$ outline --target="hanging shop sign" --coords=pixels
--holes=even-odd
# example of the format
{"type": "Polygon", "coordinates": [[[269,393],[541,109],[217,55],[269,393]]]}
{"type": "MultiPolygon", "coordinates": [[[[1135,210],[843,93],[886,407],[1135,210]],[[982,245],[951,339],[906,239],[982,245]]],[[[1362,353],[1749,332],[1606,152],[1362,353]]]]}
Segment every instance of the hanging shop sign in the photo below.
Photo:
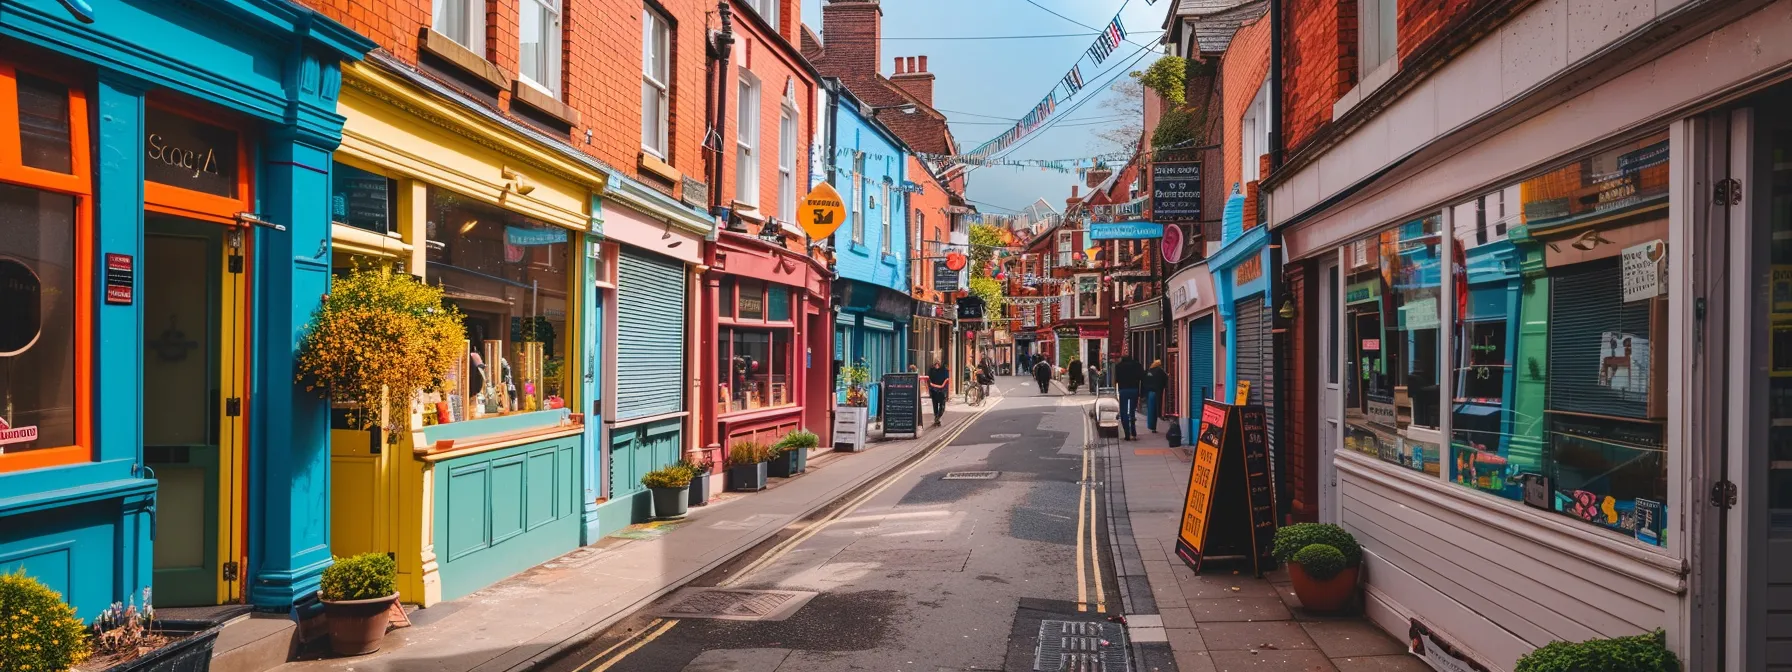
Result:
{"type": "Polygon", "coordinates": [[[812,239],[818,240],[830,237],[844,221],[845,213],[841,197],[833,187],[825,181],[816,185],[803,201],[798,209],[798,223],[812,239]]]}
{"type": "Polygon", "coordinates": [[[1151,202],[1153,218],[1162,221],[1193,221],[1201,219],[1201,161],[1189,162],[1161,162],[1152,164],[1152,185],[1151,202]]]}
{"type": "Polygon", "coordinates": [[[1171,265],[1177,263],[1181,260],[1185,247],[1185,237],[1180,226],[1173,224],[1165,224],[1163,232],[1163,236],[1160,242],[1160,248],[1163,260],[1171,265]]]}
{"type": "Polygon", "coordinates": [[[1162,323],[1162,313],[1157,302],[1131,307],[1128,311],[1128,327],[1132,329],[1139,329],[1157,326],[1162,323]]]}
{"type": "Polygon", "coordinates": [[[1164,225],[1150,222],[1120,222],[1118,223],[1093,223],[1089,225],[1089,237],[1093,240],[1135,240],[1160,238],[1164,236],[1164,225]]]}
{"type": "Polygon", "coordinates": [[[973,296],[957,299],[956,304],[958,317],[961,319],[982,319],[984,316],[984,311],[985,307],[984,302],[980,297],[973,296]]]}
{"type": "Polygon", "coordinates": [[[145,110],[145,153],[144,176],[147,181],[224,197],[236,197],[238,137],[234,130],[205,123],[190,117],[151,106],[145,110]]]}
{"type": "Polygon", "coordinates": [[[934,264],[933,269],[933,289],[942,292],[955,292],[960,290],[959,271],[951,268],[946,264],[934,264]]]}

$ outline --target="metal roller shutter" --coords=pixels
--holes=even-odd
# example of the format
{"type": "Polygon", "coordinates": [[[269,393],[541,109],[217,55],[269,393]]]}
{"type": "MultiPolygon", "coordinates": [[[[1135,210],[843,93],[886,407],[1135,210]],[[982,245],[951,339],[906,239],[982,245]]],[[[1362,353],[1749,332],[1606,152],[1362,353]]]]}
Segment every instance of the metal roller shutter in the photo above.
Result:
{"type": "Polygon", "coordinates": [[[1187,412],[1187,417],[1198,418],[1201,400],[1212,398],[1214,393],[1213,370],[1214,335],[1211,317],[1202,317],[1191,321],[1187,341],[1187,355],[1189,366],[1189,382],[1191,407],[1187,412]]]}
{"type": "Polygon", "coordinates": [[[617,361],[617,419],[624,420],[683,411],[685,343],[685,276],[683,263],[673,259],[625,250],[619,255],[618,270],[617,361]]]}
{"type": "Polygon", "coordinates": [[[1270,314],[1262,293],[1235,303],[1238,379],[1251,381],[1250,403],[1261,405],[1266,409],[1265,424],[1272,464],[1280,459],[1279,448],[1274,439],[1278,420],[1274,414],[1275,394],[1270,314]]]}
{"type": "Polygon", "coordinates": [[[1644,419],[1648,412],[1648,368],[1655,350],[1649,342],[1651,301],[1642,300],[1624,304],[1620,260],[1615,257],[1552,270],[1548,361],[1548,397],[1550,410],[1644,419]],[[1623,355],[1623,341],[1616,341],[1615,352],[1603,351],[1607,333],[1632,341],[1630,360],[1626,375],[1643,377],[1636,385],[1618,385],[1616,379],[1602,384],[1605,354],[1623,355]]]}

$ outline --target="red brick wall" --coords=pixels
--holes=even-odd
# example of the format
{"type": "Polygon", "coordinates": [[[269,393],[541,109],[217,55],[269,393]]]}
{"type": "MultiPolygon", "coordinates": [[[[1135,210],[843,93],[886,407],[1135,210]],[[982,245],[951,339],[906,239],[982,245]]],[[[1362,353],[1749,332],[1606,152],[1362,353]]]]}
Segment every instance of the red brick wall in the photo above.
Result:
{"type": "MultiPolygon", "coordinates": [[[[940,241],[921,245],[911,244],[911,255],[915,257],[941,257],[945,251],[939,244],[949,241],[950,216],[944,211],[950,203],[947,193],[920,161],[911,155],[908,159],[907,170],[909,180],[921,186],[921,193],[908,195],[910,235],[922,241],[940,241]],[[915,231],[916,213],[924,216],[925,224],[915,231]]],[[[943,258],[915,262],[911,267],[911,286],[924,287],[923,291],[916,293],[917,298],[937,303],[945,303],[945,296],[934,290],[933,277],[934,265],[944,264],[943,258]]]]}
{"type": "Polygon", "coordinates": [[[1284,5],[1285,31],[1283,61],[1283,120],[1284,148],[1288,154],[1295,153],[1322,127],[1330,122],[1334,103],[1355,85],[1357,48],[1357,0],[1288,0],[1284,5]]]}
{"type": "Polygon", "coordinates": [[[1312,269],[1308,264],[1292,264],[1284,267],[1285,289],[1295,300],[1296,314],[1289,329],[1282,364],[1287,394],[1287,412],[1285,454],[1288,460],[1287,474],[1292,497],[1291,510],[1296,521],[1307,522],[1316,521],[1318,516],[1319,440],[1316,396],[1318,391],[1316,359],[1318,306],[1314,283],[1309,282],[1312,269]]]}
{"type": "Polygon", "coordinates": [[[1269,66],[1270,22],[1267,15],[1238,29],[1223,57],[1219,69],[1223,126],[1222,152],[1224,165],[1221,175],[1223,188],[1229,193],[1231,185],[1240,182],[1242,176],[1241,155],[1241,125],[1244,114],[1267,77],[1269,66]]]}
{"type": "MultiPolygon", "coordinates": [[[[656,178],[643,178],[639,168],[641,115],[640,104],[643,0],[579,0],[564,2],[562,101],[580,112],[581,124],[559,138],[645,183],[666,187],[656,178]],[[587,129],[594,135],[590,144],[584,142],[587,129]]],[[[652,0],[674,23],[669,163],[689,177],[708,182],[700,141],[705,130],[706,78],[705,42],[709,29],[719,29],[714,3],[707,0],[652,0]]],[[[414,66],[418,61],[418,34],[432,20],[429,0],[298,0],[376,41],[389,55],[414,66]]],[[[516,30],[519,0],[486,0],[488,15],[486,58],[514,76],[518,49],[516,30]]],[[[508,115],[511,96],[500,93],[498,109],[508,115]]],[[[795,0],[785,0],[794,9],[795,0]]]]}
{"type": "MultiPolygon", "coordinates": [[[[796,181],[795,198],[800,199],[808,190],[808,153],[817,111],[812,110],[817,82],[802,65],[800,55],[792,48],[785,48],[781,37],[763,31],[749,14],[753,11],[742,3],[734,2],[737,17],[734,24],[736,47],[730,67],[737,73],[743,68],[751,72],[760,83],[759,129],[757,150],[759,179],[758,202],[760,214],[769,217],[778,216],[780,119],[784,110],[787,85],[794,86],[793,100],[799,121],[793,172],[796,181]]],[[[727,140],[723,157],[726,173],[718,190],[725,204],[740,198],[736,191],[739,127],[737,74],[728,78],[727,140]]]]}

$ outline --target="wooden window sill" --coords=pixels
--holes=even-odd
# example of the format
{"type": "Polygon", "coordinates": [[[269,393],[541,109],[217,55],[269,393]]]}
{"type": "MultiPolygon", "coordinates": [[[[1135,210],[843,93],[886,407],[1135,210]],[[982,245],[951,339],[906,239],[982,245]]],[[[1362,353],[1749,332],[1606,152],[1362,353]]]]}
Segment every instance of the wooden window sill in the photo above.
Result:
{"type": "Polygon", "coordinates": [[[446,36],[425,26],[420,32],[419,47],[421,51],[435,56],[474,76],[500,90],[510,89],[513,79],[499,67],[446,36]]]}
{"type": "Polygon", "coordinates": [[[639,167],[646,172],[672,183],[678,183],[682,178],[682,173],[672,166],[654,155],[644,151],[639,154],[639,167]]]}
{"type": "Polygon", "coordinates": [[[538,88],[518,78],[512,82],[512,102],[519,102],[571,127],[579,125],[581,117],[578,111],[538,88]]]}

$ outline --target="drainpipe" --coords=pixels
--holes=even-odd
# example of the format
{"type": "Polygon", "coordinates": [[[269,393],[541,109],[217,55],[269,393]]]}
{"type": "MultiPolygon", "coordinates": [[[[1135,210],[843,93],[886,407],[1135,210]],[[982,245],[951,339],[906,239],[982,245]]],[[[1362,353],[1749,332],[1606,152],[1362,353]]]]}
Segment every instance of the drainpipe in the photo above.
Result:
{"type": "MultiPolygon", "coordinates": [[[[1268,308],[1272,313],[1272,351],[1279,361],[1272,366],[1275,394],[1274,407],[1270,411],[1275,419],[1275,436],[1271,438],[1277,448],[1274,465],[1277,494],[1277,513],[1284,524],[1291,523],[1292,500],[1287,463],[1291,403],[1286,368],[1280,364],[1291,360],[1296,335],[1292,330],[1292,320],[1280,317],[1280,308],[1284,301],[1293,301],[1297,311],[1301,304],[1290,295],[1286,296],[1281,233],[1266,216],[1262,225],[1270,227],[1267,244],[1270,257],[1268,273],[1268,308]]],[[[1283,57],[1285,22],[1283,16],[1284,0],[1270,0],[1269,12],[1271,35],[1270,49],[1269,102],[1270,127],[1268,132],[1270,175],[1274,174],[1283,163],[1283,57]]],[[[1318,477],[1318,470],[1310,468],[1308,477],[1318,477]]]]}
{"type": "Polygon", "coordinates": [[[712,215],[721,215],[723,184],[725,178],[726,138],[730,59],[735,40],[732,28],[732,11],[728,0],[719,0],[718,5],[721,28],[715,40],[715,48],[718,53],[716,74],[717,102],[714,110],[716,146],[714,177],[710,191],[712,215]]]}

